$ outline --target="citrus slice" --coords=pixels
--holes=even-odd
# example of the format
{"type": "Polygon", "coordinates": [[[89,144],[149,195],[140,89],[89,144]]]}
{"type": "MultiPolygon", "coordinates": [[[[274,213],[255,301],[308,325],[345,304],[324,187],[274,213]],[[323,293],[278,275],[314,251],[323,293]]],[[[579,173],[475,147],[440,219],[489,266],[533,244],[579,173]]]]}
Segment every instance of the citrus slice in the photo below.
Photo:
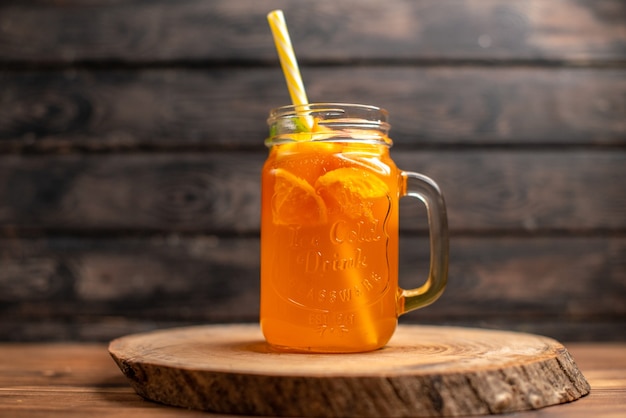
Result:
{"type": "Polygon", "coordinates": [[[361,198],[366,199],[377,198],[385,196],[388,190],[387,186],[384,181],[374,174],[366,170],[355,167],[343,167],[331,171],[318,178],[316,184],[316,188],[321,187],[340,187],[361,198]]]}
{"type": "Polygon", "coordinates": [[[274,223],[281,225],[291,225],[314,226],[326,222],[327,214],[325,203],[310,184],[305,180],[281,168],[274,169],[275,181],[275,185],[274,194],[272,199],[273,217],[274,223]]]}
{"type": "Polygon", "coordinates": [[[374,174],[364,169],[353,167],[343,167],[329,172],[318,178],[315,184],[315,189],[319,191],[324,197],[334,200],[339,207],[340,211],[354,218],[365,217],[370,219],[373,218],[371,200],[386,196],[388,188],[384,181],[374,174]]]}

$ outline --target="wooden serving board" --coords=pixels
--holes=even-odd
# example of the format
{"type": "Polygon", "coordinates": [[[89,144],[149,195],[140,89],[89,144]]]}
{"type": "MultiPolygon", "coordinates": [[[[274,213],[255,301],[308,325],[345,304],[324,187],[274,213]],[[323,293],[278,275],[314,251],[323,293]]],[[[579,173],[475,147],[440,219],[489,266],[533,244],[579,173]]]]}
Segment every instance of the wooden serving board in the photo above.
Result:
{"type": "Polygon", "coordinates": [[[266,344],[257,325],[223,325],[180,328],[126,336],[110,342],[109,352],[138,394],[145,398],[165,404],[222,413],[273,416],[298,416],[423,417],[483,415],[533,409],[575,400],[589,393],[590,387],[564,346],[551,338],[521,333],[448,327],[400,326],[387,346],[377,351],[353,354],[302,354],[278,352],[266,344]]]}

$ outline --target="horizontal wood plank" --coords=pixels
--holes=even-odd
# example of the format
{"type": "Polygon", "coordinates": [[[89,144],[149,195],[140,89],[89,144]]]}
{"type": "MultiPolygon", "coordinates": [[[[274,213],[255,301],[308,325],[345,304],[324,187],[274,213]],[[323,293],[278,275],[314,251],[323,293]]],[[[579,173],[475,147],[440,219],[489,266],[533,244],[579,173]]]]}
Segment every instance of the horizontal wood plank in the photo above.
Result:
{"type": "MultiPolygon", "coordinates": [[[[178,231],[217,233],[258,233],[260,206],[260,173],[265,153],[220,153],[27,156],[11,155],[0,157],[0,225],[5,234],[15,230],[31,231],[48,230],[60,232],[64,230],[113,232],[178,231]]],[[[402,152],[398,150],[394,157],[399,167],[429,175],[439,183],[447,200],[450,227],[453,233],[517,232],[534,233],[545,231],[588,232],[626,229],[626,202],[621,181],[626,177],[626,153],[619,151],[445,151],[402,152]]],[[[425,211],[403,202],[402,227],[408,231],[426,231],[425,211]]]]}
{"type": "MultiPolygon", "coordinates": [[[[287,104],[289,99],[279,66],[275,68],[129,70],[107,71],[72,70],[57,72],[0,72],[0,108],[0,151],[36,150],[50,152],[75,148],[91,150],[112,150],[133,148],[170,149],[262,148],[262,142],[267,135],[266,119],[270,108],[287,104]]],[[[626,145],[626,104],[623,99],[626,88],[626,69],[558,69],[447,67],[435,68],[398,68],[376,67],[337,68],[302,68],[311,101],[348,102],[372,104],[389,109],[392,126],[391,135],[397,147],[443,147],[454,145],[626,145]]]]}
{"type": "Polygon", "coordinates": [[[57,391],[79,391],[79,386],[94,385],[94,377],[99,376],[103,379],[97,386],[105,390],[109,389],[113,391],[115,386],[125,384],[125,377],[120,374],[113,373],[109,363],[105,361],[107,352],[99,343],[84,343],[79,345],[65,342],[61,343],[47,344],[40,346],[25,344],[7,344],[2,347],[2,351],[8,357],[17,361],[3,361],[0,367],[0,388],[12,387],[17,390],[22,390],[35,385],[43,385],[54,382],[57,391]],[[33,355],[28,362],[28,373],[25,373],[25,365],[17,366],[27,353],[33,355]],[[58,355],[63,352],[63,356],[58,355]],[[67,359],[71,359],[71,363],[67,359]]]}
{"type": "Polygon", "coordinates": [[[87,414],[110,417],[146,416],[155,417],[207,417],[207,414],[176,408],[170,408],[154,403],[146,402],[134,392],[108,353],[106,346],[101,344],[82,344],[56,343],[52,344],[5,344],[0,347],[0,352],[3,359],[12,359],[0,362],[0,410],[12,417],[83,417],[87,414]]]}
{"type": "Polygon", "coordinates": [[[38,63],[95,61],[118,62],[203,61],[276,61],[275,52],[265,17],[267,12],[276,8],[284,8],[298,55],[302,61],[330,61],[342,63],[357,60],[496,60],[571,61],[586,63],[595,60],[623,60],[626,49],[626,8],[621,0],[586,1],[564,0],[542,1],[508,0],[428,1],[394,0],[385,2],[356,0],[338,2],[331,0],[292,3],[275,0],[215,0],[208,2],[197,0],[178,1],[164,0],[146,2],[137,0],[41,1],[4,1],[0,7],[0,60],[38,63]]]}
{"type": "MultiPolygon", "coordinates": [[[[259,300],[259,242],[257,238],[170,237],[101,239],[83,238],[0,239],[0,340],[76,339],[99,340],[131,332],[190,323],[249,322],[258,320],[259,300]]],[[[625,334],[622,318],[626,313],[626,239],[605,237],[486,238],[456,237],[451,240],[449,285],[441,299],[429,307],[406,315],[401,320],[411,323],[439,323],[511,328],[544,333],[569,340],[599,339],[606,340],[622,340],[625,334]]],[[[400,285],[406,288],[416,287],[427,275],[428,247],[426,238],[402,236],[401,243],[400,285]]]]}
{"type": "MultiPolygon", "coordinates": [[[[479,232],[498,231],[509,232],[522,231],[533,233],[544,231],[582,232],[597,230],[618,232],[623,230],[623,224],[626,220],[626,197],[620,190],[621,179],[626,178],[625,154],[617,150],[605,152],[581,151],[555,151],[550,152],[532,151],[480,151],[396,153],[394,159],[400,168],[421,172],[431,177],[440,185],[447,201],[449,224],[452,232],[479,232]]],[[[408,230],[417,230],[423,228],[424,222],[409,213],[400,221],[408,230]]]]}
{"type": "Polygon", "coordinates": [[[85,156],[77,155],[27,158],[8,156],[1,159],[0,177],[8,180],[2,185],[1,224],[28,228],[46,225],[60,229],[106,229],[147,230],[234,231],[247,232],[257,230],[259,225],[260,189],[259,177],[264,154],[213,153],[190,155],[123,155],[85,156]]]}

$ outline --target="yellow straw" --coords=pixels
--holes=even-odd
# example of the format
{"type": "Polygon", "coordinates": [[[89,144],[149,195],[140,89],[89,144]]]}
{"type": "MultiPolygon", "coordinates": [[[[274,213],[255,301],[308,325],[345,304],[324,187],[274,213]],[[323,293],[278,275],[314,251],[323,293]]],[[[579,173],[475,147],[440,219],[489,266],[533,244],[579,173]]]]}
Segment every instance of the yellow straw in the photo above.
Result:
{"type": "MultiPolygon", "coordinates": [[[[266,15],[272,32],[275,44],[286,81],[291,100],[294,105],[307,105],[308,101],[303,82],[287,28],[286,22],[282,10],[275,10],[266,15]]],[[[305,117],[304,120],[308,128],[313,127],[309,117],[305,117]]]]}

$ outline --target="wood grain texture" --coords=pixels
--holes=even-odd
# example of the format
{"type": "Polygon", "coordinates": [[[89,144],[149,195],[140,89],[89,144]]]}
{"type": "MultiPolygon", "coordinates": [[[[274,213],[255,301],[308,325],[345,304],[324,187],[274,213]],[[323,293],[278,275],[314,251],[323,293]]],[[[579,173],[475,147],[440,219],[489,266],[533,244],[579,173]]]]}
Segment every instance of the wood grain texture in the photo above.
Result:
{"type": "Polygon", "coordinates": [[[297,4],[275,0],[212,1],[208,3],[198,0],[176,1],[163,0],[147,2],[103,0],[84,2],[73,0],[60,3],[50,0],[32,2],[4,1],[0,10],[0,59],[7,61],[44,62],[108,61],[139,62],[187,60],[275,60],[275,52],[265,23],[265,13],[276,8],[284,8],[300,60],[329,60],[339,62],[368,59],[389,60],[462,60],[466,59],[559,61],[622,60],[626,46],[626,34],[623,23],[626,18],[626,8],[620,0],[585,1],[568,0],[542,1],[507,0],[427,1],[394,0],[385,2],[354,0],[338,2],[327,0],[297,4]]]}
{"type": "Polygon", "coordinates": [[[134,388],[141,396],[164,404],[223,413],[288,416],[423,417],[485,415],[527,410],[573,401],[589,393],[590,387],[565,348],[557,341],[534,335],[458,328],[402,326],[385,348],[373,352],[339,355],[280,353],[265,344],[258,326],[239,325],[186,328],[127,336],[110,342],[109,351],[134,388]]]}
{"type": "MultiPolygon", "coordinates": [[[[258,320],[258,229],[259,171],[265,156],[266,117],[269,109],[289,101],[265,16],[270,9],[284,8],[311,100],[372,103],[390,110],[395,158],[401,168],[427,173],[440,184],[447,199],[452,230],[450,288],[436,304],[401,318],[406,323],[469,326],[522,330],[574,341],[624,340],[626,203],[622,184],[626,174],[626,4],[620,0],[425,0],[285,2],[281,0],[89,0],[0,1],[0,341],[106,340],[128,333],[192,324],[258,320]]],[[[402,283],[415,284],[414,269],[426,274],[425,211],[403,203],[402,283]]],[[[108,403],[90,393],[78,402],[94,402],[94,412],[108,403]]],[[[27,416],[48,416],[60,403],[27,416]]],[[[30,399],[45,399],[47,395],[29,391],[30,399]]],[[[57,399],[72,399],[63,388],[57,399]]]]}
{"type": "MultiPolygon", "coordinates": [[[[48,418],[82,417],[92,415],[119,418],[131,416],[138,418],[151,417],[173,418],[182,417],[226,417],[223,415],[172,407],[145,401],[135,393],[108,353],[106,344],[8,344],[0,344],[0,358],[13,360],[0,362],[0,409],[9,416],[17,418],[43,417],[48,418]]],[[[626,365],[625,348],[623,344],[596,344],[566,343],[566,347],[591,385],[592,393],[574,402],[553,406],[533,411],[510,414],[514,418],[587,418],[592,417],[621,418],[626,402],[626,365]]]]}
{"type": "MultiPolygon", "coordinates": [[[[260,173],[265,153],[215,153],[162,155],[158,154],[38,156],[30,157],[0,155],[0,192],[0,223],[7,227],[27,230],[54,229],[118,231],[172,231],[257,233],[259,228],[260,198],[260,173]]],[[[450,231],[526,231],[530,232],[571,229],[582,231],[626,230],[626,202],[621,181],[626,175],[626,153],[619,151],[561,151],[547,152],[525,151],[452,151],[393,152],[397,165],[403,169],[421,172],[437,180],[447,199],[450,231]]],[[[421,208],[411,208],[402,212],[403,229],[425,232],[426,224],[421,208]]]]}
{"type": "MultiPolygon", "coordinates": [[[[270,108],[287,104],[289,99],[280,68],[174,69],[159,69],[96,71],[78,70],[35,72],[0,72],[0,105],[3,109],[0,119],[0,151],[36,150],[41,152],[64,151],[73,149],[94,151],[142,148],[153,149],[262,149],[267,132],[266,119],[270,108]]],[[[446,147],[453,145],[624,145],[626,140],[626,105],[623,94],[626,89],[626,70],[619,68],[590,69],[586,68],[394,67],[359,66],[355,67],[322,67],[302,68],[310,100],[367,103],[386,108],[390,113],[392,128],[391,134],[397,148],[446,147]]]]}
{"type": "Polygon", "coordinates": [[[48,345],[29,345],[19,344],[1,345],[0,350],[3,359],[13,360],[0,362],[0,409],[5,417],[83,417],[90,414],[99,416],[117,418],[141,413],[153,417],[198,417],[200,413],[181,409],[174,410],[144,401],[133,393],[126,380],[108,354],[105,346],[100,344],[81,344],[56,343],[48,345]]]}

